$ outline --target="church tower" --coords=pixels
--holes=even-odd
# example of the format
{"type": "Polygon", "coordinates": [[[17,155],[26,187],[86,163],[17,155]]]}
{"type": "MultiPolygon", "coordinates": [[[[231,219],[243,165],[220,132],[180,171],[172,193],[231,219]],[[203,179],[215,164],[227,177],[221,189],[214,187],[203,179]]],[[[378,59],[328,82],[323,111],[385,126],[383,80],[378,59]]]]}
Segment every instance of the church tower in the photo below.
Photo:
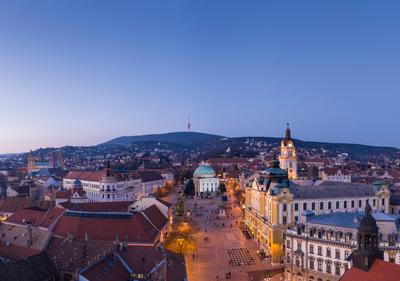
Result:
{"type": "Polygon", "coordinates": [[[32,173],[35,169],[35,162],[32,154],[32,150],[30,150],[28,157],[28,165],[27,170],[28,174],[32,173]]]}
{"type": "Polygon", "coordinates": [[[50,168],[54,168],[56,167],[54,153],[54,149],[51,148],[50,150],[49,157],[49,166],[50,168]]]}
{"type": "Polygon", "coordinates": [[[371,207],[367,201],[365,208],[365,216],[361,220],[358,229],[358,248],[352,253],[353,259],[353,266],[364,271],[368,271],[371,266],[376,259],[383,259],[383,252],[379,249],[378,242],[379,244],[378,237],[378,227],[375,220],[371,214],[371,207]]]}
{"type": "Polygon", "coordinates": [[[61,170],[65,170],[65,165],[63,155],[61,148],[59,150],[58,159],[59,163],[59,167],[61,170]]]}
{"type": "Polygon", "coordinates": [[[295,145],[293,140],[291,137],[291,131],[288,123],[287,126],[284,139],[282,139],[281,144],[281,148],[280,146],[281,152],[279,157],[280,167],[287,172],[289,180],[295,180],[297,177],[297,158],[295,145]]]}

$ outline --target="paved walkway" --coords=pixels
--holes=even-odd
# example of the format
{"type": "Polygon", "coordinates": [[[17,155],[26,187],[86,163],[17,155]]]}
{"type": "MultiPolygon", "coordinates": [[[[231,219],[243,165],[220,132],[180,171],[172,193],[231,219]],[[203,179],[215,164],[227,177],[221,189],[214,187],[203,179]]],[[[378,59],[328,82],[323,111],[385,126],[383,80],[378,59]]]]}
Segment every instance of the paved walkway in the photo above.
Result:
{"type": "Polygon", "coordinates": [[[226,280],[226,273],[230,272],[232,277],[228,280],[239,281],[243,281],[247,280],[247,271],[253,271],[266,269],[271,267],[269,263],[261,262],[256,253],[257,249],[253,241],[245,238],[239,227],[241,219],[241,212],[240,207],[233,207],[233,195],[229,197],[228,207],[233,208],[226,213],[229,218],[223,219],[217,219],[216,214],[222,198],[218,197],[211,199],[186,199],[186,208],[192,208],[195,202],[197,202],[197,211],[193,211],[193,216],[197,224],[199,230],[195,234],[196,239],[198,246],[198,250],[194,258],[190,253],[185,257],[189,281],[201,281],[226,280]]]}

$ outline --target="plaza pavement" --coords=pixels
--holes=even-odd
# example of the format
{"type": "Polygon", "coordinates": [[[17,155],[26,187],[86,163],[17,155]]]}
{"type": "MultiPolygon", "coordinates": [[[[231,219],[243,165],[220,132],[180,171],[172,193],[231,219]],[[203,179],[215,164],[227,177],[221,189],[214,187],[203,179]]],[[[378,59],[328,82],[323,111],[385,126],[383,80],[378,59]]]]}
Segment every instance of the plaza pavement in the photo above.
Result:
{"type": "MultiPolygon", "coordinates": [[[[261,262],[256,253],[257,249],[255,244],[252,240],[245,237],[239,228],[240,221],[242,220],[241,210],[239,206],[234,207],[234,196],[230,195],[227,206],[232,208],[232,210],[228,210],[226,219],[209,218],[211,213],[218,209],[221,202],[221,197],[216,197],[212,199],[186,199],[186,208],[191,209],[196,201],[197,203],[197,211],[194,211],[192,215],[197,225],[197,230],[194,234],[198,245],[198,250],[193,259],[192,253],[185,256],[186,265],[189,281],[199,281],[226,280],[226,273],[231,272],[231,278],[227,280],[238,281],[243,281],[248,280],[247,271],[255,271],[281,268],[275,267],[266,262],[261,262]],[[254,265],[232,266],[229,263],[228,249],[237,249],[240,248],[247,248],[255,263],[254,265]],[[195,214],[202,214],[200,217],[195,214]],[[218,226],[214,227],[215,222],[218,226]],[[209,238],[205,241],[205,237],[209,238]]],[[[280,280],[280,273],[279,276],[274,276],[273,280],[280,280]]]]}

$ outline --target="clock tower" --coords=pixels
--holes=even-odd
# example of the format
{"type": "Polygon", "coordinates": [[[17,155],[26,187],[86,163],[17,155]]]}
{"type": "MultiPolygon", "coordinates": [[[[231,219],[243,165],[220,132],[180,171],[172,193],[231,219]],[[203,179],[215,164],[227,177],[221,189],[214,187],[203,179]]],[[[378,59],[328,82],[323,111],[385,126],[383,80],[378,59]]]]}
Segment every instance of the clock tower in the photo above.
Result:
{"type": "Polygon", "coordinates": [[[293,140],[291,137],[291,131],[288,123],[287,126],[284,139],[282,139],[281,144],[281,152],[279,157],[280,167],[287,172],[289,180],[295,180],[297,177],[297,158],[295,145],[293,140]]]}

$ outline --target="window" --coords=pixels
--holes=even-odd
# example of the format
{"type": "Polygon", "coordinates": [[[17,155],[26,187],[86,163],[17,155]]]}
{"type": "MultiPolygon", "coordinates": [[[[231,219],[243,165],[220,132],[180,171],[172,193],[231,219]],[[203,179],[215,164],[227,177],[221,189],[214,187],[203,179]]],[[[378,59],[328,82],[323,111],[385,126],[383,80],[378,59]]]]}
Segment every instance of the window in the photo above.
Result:
{"type": "Polygon", "coordinates": [[[328,202],[328,210],[331,210],[332,207],[331,204],[332,206],[331,202],[328,202]]]}
{"type": "Polygon", "coordinates": [[[376,204],[376,199],[373,199],[373,205],[375,208],[376,204]]]}
{"type": "Polygon", "coordinates": [[[287,205],[285,202],[283,205],[283,212],[286,212],[287,210],[287,205]]]}
{"type": "Polygon", "coordinates": [[[354,208],[355,207],[355,203],[353,199],[351,202],[351,208],[354,208]]]}
{"type": "Polygon", "coordinates": [[[395,263],[395,254],[393,253],[389,253],[389,262],[394,263],[395,263]]]}
{"type": "Polygon", "coordinates": [[[335,253],[335,257],[336,259],[340,259],[341,258],[340,255],[340,250],[338,249],[336,249],[335,253]]]}
{"type": "Polygon", "coordinates": [[[297,250],[301,250],[302,243],[300,242],[302,241],[298,241],[297,244],[297,250]]]}
{"type": "Polygon", "coordinates": [[[322,256],[322,247],[320,246],[318,246],[318,255],[321,256],[322,256]]]}
{"type": "Polygon", "coordinates": [[[341,275],[340,270],[340,263],[335,263],[335,274],[339,276],[341,275]]]}
{"type": "Polygon", "coordinates": [[[332,262],[331,261],[327,261],[326,264],[326,273],[331,274],[331,264],[332,262]]]}
{"type": "Polygon", "coordinates": [[[331,255],[331,250],[328,246],[326,249],[326,257],[329,257],[330,259],[331,255]]]}
{"type": "Polygon", "coordinates": [[[298,211],[298,203],[295,203],[295,207],[294,205],[295,208],[295,211],[298,211]]]}
{"type": "Polygon", "coordinates": [[[362,207],[362,202],[363,201],[359,200],[359,207],[362,207]]]}
{"type": "Polygon", "coordinates": [[[309,268],[312,270],[314,270],[314,258],[310,258],[309,264],[309,268]]]}
{"type": "Polygon", "coordinates": [[[286,245],[287,248],[290,249],[290,240],[287,240],[286,245]]]}
{"type": "Polygon", "coordinates": [[[283,216],[283,223],[282,221],[283,225],[285,225],[287,224],[287,217],[285,216],[283,216]]]}
{"type": "Polygon", "coordinates": [[[347,206],[347,201],[344,201],[344,207],[346,210],[347,206]]]}
{"type": "Polygon", "coordinates": [[[324,203],[322,202],[320,202],[320,210],[323,210],[324,206],[324,203]]]}
{"type": "Polygon", "coordinates": [[[323,263],[322,259],[318,259],[318,271],[322,272],[322,263],[323,263]]]}
{"type": "Polygon", "coordinates": [[[336,209],[339,209],[339,201],[336,201],[336,209]]]}
{"type": "Polygon", "coordinates": [[[309,251],[310,254],[314,254],[314,245],[310,244],[309,251]]]}
{"type": "Polygon", "coordinates": [[[291,258],[290,260],[290,255],[288,252],[286,259],[288,264],[289,263],[290,263],[291,258]]]}
{"type": "Polygon", "coordinates": [[[303,203],[303,210],[307,210],[307,203],[303,203]]]}
{"type": "Polygon", "coordinates": [[[300,267],[300,260],[298,256],[296,256],[295,259],[295,265],[298,267],[300,267]]]}
{"type": "Polygon", "coordinates": [[[385,204],[385,199],[383,197],[381,200],[382,203],[381,204],[383,207],[385,204]]]}
{"type": "Polygon", "coordinates": [[[315,210],[315,202],[312,202],[312,210],[315,210]]]}
{"type": "Polygon", "coordinates": [[[295,220],[297,223],[298,219],[298,216],[295,216],[295,220]]]}

